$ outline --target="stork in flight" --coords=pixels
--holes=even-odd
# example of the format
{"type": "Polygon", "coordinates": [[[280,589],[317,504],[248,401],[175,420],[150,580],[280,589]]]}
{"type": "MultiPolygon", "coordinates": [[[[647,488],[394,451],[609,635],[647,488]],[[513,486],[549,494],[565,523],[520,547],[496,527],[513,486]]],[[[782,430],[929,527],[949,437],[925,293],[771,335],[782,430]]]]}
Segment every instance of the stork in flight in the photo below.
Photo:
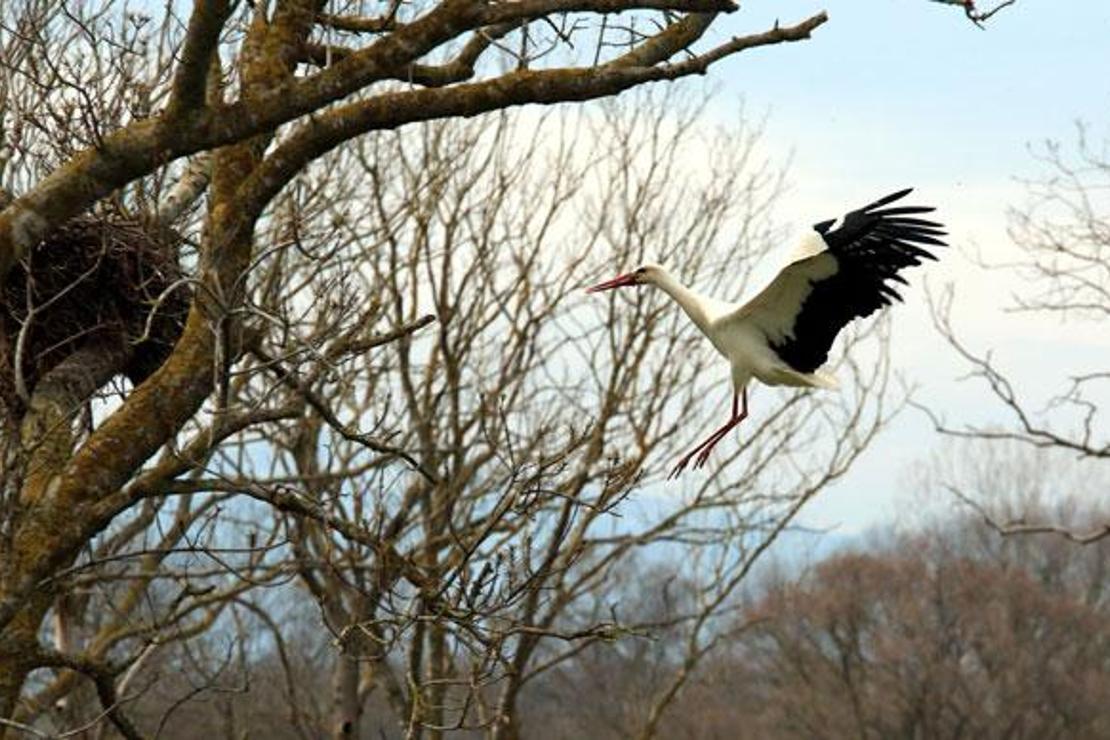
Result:
{"type": "Polygon", "coordinates": [[[918,217],[935,209],[921,206],[885,207],[912,192],[910,188],[893,193],[846,215],[838,224],[835,219],[817,223],[801,247],[801,255],[792,261],[757,296],[743,305],[711,299],[686,287],[661,266],[650,262],[628,273],[587,289],[590,293],[628,286],[655,285],[668,294],[730,363],[733,394],[731,419],[679,461],[669,477],[677,477],[697,455],[696,469],[704,466],[713,447],[748,416],[747,385],[753,377],[767,385],[836,388],[836,379],[818,370],[827,360],[832,343],[840,330],[855,318],[869,316],[879,308],[902,298],[889,282],[907,283],[897,272],[906,267],[920,264],[922,259],[937,259],[920,245],[947,246],[937,237],[946,236],[941,224],[918,217]]]}

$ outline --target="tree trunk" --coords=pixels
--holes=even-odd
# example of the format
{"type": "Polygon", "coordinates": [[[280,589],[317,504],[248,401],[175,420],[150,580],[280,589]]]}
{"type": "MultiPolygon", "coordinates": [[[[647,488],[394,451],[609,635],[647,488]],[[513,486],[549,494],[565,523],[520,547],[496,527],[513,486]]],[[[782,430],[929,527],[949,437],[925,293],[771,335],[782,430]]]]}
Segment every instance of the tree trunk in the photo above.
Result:
{"type": "MultiPolygon", "coordinates": [[[[54,554],[59,568],[65,568],[76,556],[76,552],[61,552],[57,543],[71,537],[73,528],[81,526],[81,512],[55,496],[58,478],[72,455],[74,444],[74,418],[86,400],[126,364],[130,352],[124,343],[102,342],[95,346],[79,350],[44,375],[36,385],[27,411],[21,422],[23,477],[10,547],[0,558],[0,601],[20,593],[25,585],[25,576],[46,553],[54,554]]],[[[27,674],[37,666],[34,660],[39,646],[38,635],[59,584],[35,588],[0,633],[0,717],[11,718],[27,674]]],[[[0,726],[0,739],[5,736],[0,726]]]]}
{"type": "Polygon", "coordinates": [[[337,740],[352,740],[360,737],[360,725],[363,707],[359,694],[359,683],[360,665],[356,656],[347,655],[340,652],[336,656],[333,674],[333,704],[331,737],[337,740]]]}

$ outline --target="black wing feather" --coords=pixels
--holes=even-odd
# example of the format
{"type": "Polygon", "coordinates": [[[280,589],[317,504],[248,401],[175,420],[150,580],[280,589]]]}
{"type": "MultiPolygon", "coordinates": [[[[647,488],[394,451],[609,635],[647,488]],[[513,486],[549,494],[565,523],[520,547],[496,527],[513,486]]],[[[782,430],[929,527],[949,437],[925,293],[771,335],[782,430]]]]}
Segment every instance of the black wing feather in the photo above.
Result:
{"type": "Polygon", "coordinates": [[[836,221],[825,221],[814,225],[837,261],[837,271],[828,277],[814,282],[797,315],[791,335],[771,346],[784,361],[799,372],[810,373],[825,363],[835,337],[844,326],[855,318],[868,316],[880,308],[902,298],[888,282],[907,283],[897,271],[937,257],[920,245],[947,246],[939,237],[946,235],[943,224],[915,216],[933,211],[932,207],[916,206],[883,207],[906,196],[913,189],[905,189],[888,195],[846,215],[836,229],[832,228],[836,221]]]}

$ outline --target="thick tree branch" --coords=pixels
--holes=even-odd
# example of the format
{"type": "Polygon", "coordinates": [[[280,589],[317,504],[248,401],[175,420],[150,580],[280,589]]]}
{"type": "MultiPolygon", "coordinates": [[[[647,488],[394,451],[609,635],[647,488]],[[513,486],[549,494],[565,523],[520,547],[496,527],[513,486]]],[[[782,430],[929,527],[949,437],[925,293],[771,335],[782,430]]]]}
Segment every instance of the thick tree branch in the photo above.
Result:
{"type": "Polygon", "coordinates": [[[343,16],[326,13],[322,13],[317,18],[322,25],[339,30],[355,33],[379,33],[396,30],[404,24],[397,23],[394,12],[384,16],[370,18],[355,16],[343,16]]]}
{"type": "MultiPolygon", "coordinates": [[[[103,197],[166,162],[206,149],[242,141],[325,106],[379,80],[395,78],[398,70],[462,33],[482,27],[526,20],[550,13],[609,11],[615,0],[547,0],[542,11],[537,3],[475,4],[462,0],[446,0],[431,11],[305,80],[288,79],[261,93],[228,106],[197,109],[179,108],[154,118],[137,121],[104,137],[98,147],[81,152],[0,213],[0,281],[24,252],[52,230],[103,197]]],[[[646,0],[621,6],[620,10],[663,9],[678,11],[708,7],[731,7],[721,0],[646,0]]],[[[687,34],[712,19],[711,13],[694,22],[680,21],[659,34],[657,43],[669,50],[661,59],[674,55],[681,47],[674,44],[681,34],[670,30],[676,26],[687,34]]],[[[622,88],[603,81],[594,95],[572,94],[566,100],[582,100],[603,95],[603,89],[620,90],[637,83],[630,78],[622,88]]],[[[673,79],[681,74],[643,75],[639,80],[673,79]]],[[[702,26],[691,38],[697,38],[705,30],[702,26]]],[[[558,102],[547,95],[548,100],[520,102],[558,102]]],[[[191,91],[195,83],[181,83],[191,91]]],[[[704,71],[690,68],[685,74],[704,71]]]]}
{"type": "Polygon", "coordinates": [[[211,58],[218,45],[221,32],[230,14],[232,6],[229,0],[195,0],[183,46],[178,70],[174,78],[171,95],[166,114],[174,119],[184,110],[200,107],[204,103],[211,58]]]}
{"type": "MultiPolygon", "coordinates": [[[[404,83],[428,87],[440,87],[468,80],[474,76],[476,63],[483,53],[499,40],[520,26],[515,23],[506,23],[484,28],[474,34],[453,59],[443,64],[436,65],[412,64],[397,70],[392,78],[404,83]]],[[[357,52],[349,48],[310,43],[305,45],[303,51],[303,60],[322,67],[335,63],[357,52]]]]}
{"type": "Polygon", "coordinates": [[[166,228],[175,221],[191,207],[202,196],[210,181],[211,169],[211,156],[207,151],[193,158],[178,179],[160,201],[153,215],[155,221],[166,228]]]}
{"type": "Polygon", "coordinates": [[[40,647],[33,661],[40,667],[65,668],[79,672],[93,681],[104,713],[127,740],[142,740],[144,736],[137,729],[123,712],[121,707],[115,684],[115,677],[123,670],[81,655],[68,655],[40,647]]]}
{"type": "Polygon", "coordinates": [[[24,503],[35,503],[53,489],[52,483],[68,460],[73,447],[74,417],[96,391],[122,370],[129,356],[129,349],[121,338],[118,342],[102,340],[72,354],[45,375],[35,386],[29,408],[24,417],[21,432],[22,442],[28,453],[28,467],[21,497],[24,503]]]}
{"type": "Polygon", "coordinates": [[[694,40],[708,27],[708,16],[690,16],[623,56],[599,68],[582,69],[520,70],[495,79],[432,90],[415,90],[384,94],[326,112],[290,136],[256,169],[242,187],[242,202],[250,213],[259,213],[303,166],[350,139],[366,132],[416,122],[452,116],[473,116],[485,112],[528,103],[551,104],[568,101],[581,101],[614,95],[646,82],[668,80],[704,73],[710,64],[724,57],[750,48],[806,39],[813,30],[828,20],[822,12],[796,25],[733,39],[703,54],[674,64],[655,66],[639,66],[640,60],[649,64],[668,58],[694,40]]]}

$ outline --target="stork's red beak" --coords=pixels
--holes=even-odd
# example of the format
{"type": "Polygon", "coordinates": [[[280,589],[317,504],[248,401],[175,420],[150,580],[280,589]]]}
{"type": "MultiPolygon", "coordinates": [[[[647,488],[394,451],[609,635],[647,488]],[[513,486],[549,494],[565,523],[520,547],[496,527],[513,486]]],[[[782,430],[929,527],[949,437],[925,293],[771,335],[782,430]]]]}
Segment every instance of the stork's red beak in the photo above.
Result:
{"type": "Polygon", "coordinates": [[[627,286],[634,286],[638,284],[635,273],[628,273],[619,276],[608,281],[590,287],[585,291],[589,293],[599,292],[627,286]]]}

